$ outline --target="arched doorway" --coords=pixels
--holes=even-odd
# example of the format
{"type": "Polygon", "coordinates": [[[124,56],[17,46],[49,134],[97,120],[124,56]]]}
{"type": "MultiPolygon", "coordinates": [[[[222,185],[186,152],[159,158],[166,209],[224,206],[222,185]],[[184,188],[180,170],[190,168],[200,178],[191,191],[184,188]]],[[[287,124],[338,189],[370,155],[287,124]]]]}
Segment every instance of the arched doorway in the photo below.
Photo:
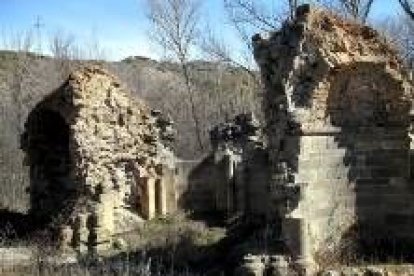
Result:
{"type": "Polygon", "coordinates": [[[72,165],[69,147],[70,132],[67,124],[62,116],[57,112],[46,109],[39,108],[32,111],[27,120],[24,141],[25,139],[25,149],[30,167],[30,193],[31,207],[30,211],[38,223],[42,225],[49,223],[60,215],[71,210],[71,199],[75,194],[76,188],[71,176],[72,165]]]}

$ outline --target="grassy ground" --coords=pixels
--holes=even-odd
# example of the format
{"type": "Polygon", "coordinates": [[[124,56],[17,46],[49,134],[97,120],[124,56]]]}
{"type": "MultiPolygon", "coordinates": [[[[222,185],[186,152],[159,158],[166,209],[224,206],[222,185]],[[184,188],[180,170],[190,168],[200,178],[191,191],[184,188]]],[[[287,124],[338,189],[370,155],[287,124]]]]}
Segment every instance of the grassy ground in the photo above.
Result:
{"type": "Polygon", "coordinates": [[[158,218],[149,221],[140,228],[114,238],[117,244],[122,244],[122,248],[115,249],[104,257],[80,257],[73,253],[62,255],[50,241],[48,237],[22,242],[16,241],[10,242],[4,238],[0,252],[0,275],[195,275],[194,267],[203,262],[203,260],[217,254],[214,250],[214,245],[220,242],[226,235],[226,228],[209,227],[204,223],[190,220],[185,214],[175,214],[166,217],[158,218]]]}

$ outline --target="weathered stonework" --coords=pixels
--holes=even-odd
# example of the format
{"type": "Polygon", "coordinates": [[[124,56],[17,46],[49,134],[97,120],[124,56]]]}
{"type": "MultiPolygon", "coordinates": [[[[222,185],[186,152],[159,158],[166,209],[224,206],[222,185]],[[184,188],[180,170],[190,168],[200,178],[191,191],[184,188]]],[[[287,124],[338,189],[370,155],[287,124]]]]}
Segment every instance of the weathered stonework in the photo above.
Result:
{"type": "Polygon", "coordinates": [[[290,253],[297,262],[312,268],[320,254],[341,249],[341,243],[357,230],[361,239],[375,247],[375,241],[386,239],[402,244],[414,241],[413,230],[414,224],[414,195],[413,184],[410,178],[410,144],[409,129],[413,90],[412,85],[395,51],[371,28],[347,21],[330,13],[304,5],[297,9],[297,18],[292,22],[286,22],[280,30],[265,37],[258,35],[253,38],[256,59],[260,67],[266,90],[264,102],[270,159],[272,164],[271,188],[274,201],[282,221],[283,238],[290,253]]]}
{"type": "Polygon", "coordinates": [[[260,216],[267,219],[271,213],[270,197],[268,197],[267,191],[269,180],[269,165],[266,145],[263,139],[261,128],[258,122],[252,114],[241,114],[235,117],[233,121],[216,126],[210,133],[213,152],[212,153],[214,161],[217,180],[214,188],[216,205],[216,209],[229,215],[248,215],[256,217],[260,216]]]}
{"type": "Polygon", "coordinates": [[[33,109],[28,118],[22,138],[22,147],[27,155],[27,162],[31,170],[31,214],[40,222],[60,225],[62,246],[71,245],[82,251],[88,249],[94,251],[109,249],[114,234],[129,230],[145,219],[150,219],[157,215],[163,215],[175,209],[175,157],[167,145],[173,137],[172,123],[157,111],[151,111],[144,103],[132,99],[114,76],[97,67],[86,67],[73,73],[62,87],[48,96],[33,109]]]}
{"type": "Polygon", "coordinates": [[[285,257],[286,256],[274,255],[251,255],[251,254],[244,257],[243,261],[241,266],[236,269],[234,275],[247,276],[257,276],[270,275],[274,276],[297,275],[297,273],[289,267],[289,264],[285,257]]]}
{"type": "Polygon", "coordinates": [[[387,240],[398,245],[414,245],[414,220],[413,145],[412,80],[405,72],[397,55],[381,37],[372,29],[305,5],[298,9],[296,19],[285,23],[279,32],[270,33],[268,37],[254,36],[255,57],[260,67],[266,91],[264,102],[266,121],[264,134],[251,114],[238,115],[233,121],[218,126],[211,131],[212,153],[202,161],[176,160],[170,146],[174,133],[171,120],[133,99],[112,75],[96,67],[90,67],[74,72],[63,86],[40,102],[29,115],[21,143],[31,170],[31,215],[44,225],[51,224],[60,231],[58,237],[63,249],[74,247],[79,251],[99,252],[111,248],[114,235],[133,229],[144,220],[173,211],[178,207],[195,212],[222,212],[229,218],[248,217],[262,219],[282,232],[274,251],[263,250],[246,256],[238,271],[239,275],[289,275],[291,269],[312,271],[324,256],[335,256],[349,240],[361,240],[374,250],[378,243],[387,240]]]}
{"type": "Polygon", "coordinates": [[[212,149],[210,154],[201,160],[180,160],[177,165],[178,169],[177,175],[179,179],[177,191],[180,207],[195,213],[202,217],[208,213],[216,215],[223,215],[227,218],[233,218],[247,216],[252,219],[263,220],[271,217],[272,210],[268,193],[269,173],[269,164],[266,144],[263,138],[261,127],[253,114],[240,114],[230,121],[215,126],[210,132],[210,137],[212,149]]]}

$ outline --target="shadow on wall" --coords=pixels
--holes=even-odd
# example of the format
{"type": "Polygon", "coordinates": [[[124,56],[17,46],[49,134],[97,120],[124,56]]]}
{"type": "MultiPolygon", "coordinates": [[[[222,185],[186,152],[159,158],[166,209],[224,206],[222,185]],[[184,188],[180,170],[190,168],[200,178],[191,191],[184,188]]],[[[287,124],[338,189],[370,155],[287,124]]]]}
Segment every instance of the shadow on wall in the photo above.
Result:
{"type": "Polygon", "coordinates": [[[215,202],[216,202],[215,195],[215,185],[217,185],[219,180],[224,178],[218,177],[216,168],[217,166],[214,162],[214,157],[210,155],[200,161],[188,162],[181,162],[179,170],[181,175],[182,181],[186,182],[186,187],[182,187],[183,192],[179,198],[178,205],[183,209],[192,212],[193,219],[202,219],[207,222],[211,220],[212,222],[222,216],[218,214],[215,202]]]}
{"type": "Polygon", "coordinates": [[[361,255],[356,258],[360,260],[365,258],[376,261],[414,259],[412,249],[414,245],[412,231],[414,224],[414,190],[410,187],[409,178],[409,148],[408,123],[410,105],[409,101],[403,99],[403,89],[398,82],[384,71],[384,66],[360,63],[350,68],[344,68],[335,75],[331,81],[332,85],[328,100],[328,111],[333,126],[341,127],[341,133],[336,136],[335,140],[339,148],[346,148],[344,163],[348,168],[348,180],[355,193],[355,206],[356,222],[343,237],[341,245],[348,255],[355,257],[354,253],[350,249],[358,251],[361,255]],[[358,240],[357,245],[349,241],[358,240]]]}
{"type": "Polygon", "coordinates": [[[0,212],[0,243],[8,242],[12,242],[16,240],[20,240],[27,237],[34,232],[33,222],[29,215],[16,212],[5,209],[1,209],[0,212]]]}
{"type": "Polygon", "coordinates": [[[25,131],[21,138],[21,146],[26,154],[25,163],[30,166],[30,201],[31,203],[30,214],[38,226],[44,226],[53,222],[58,218],[58,216],[71,211],[73,207],[71,203],[75,196],[76,190],[72,176],[72,163],[70,153],[69,144],[70,134],[69,127],[63,118],[59,113],[37,106],[29,115],[25,125],[25,131]]]}
{"type": "Polygon", "coordinates": [[[41,230],[46,230],[53,226],[60,224],[58,220],[61,214],[71,211],[73,207],[70,200],[75,196],[76,190],[72,180],[72,164],[69,147],[70,132],[69,127],[62,116],[58,112],[43,108],[41,105],[37,105],[29,114],[25,124],[24,132],[20,137],[20,147],[25,152],[24,164],[30,167],[30,185],[28,189],[30,196],[30,207],[29,214],[24,214],[8,211],[10,210],[0,210],[0,231],[3,238],[14,239],[27,238],[41,230]]]}

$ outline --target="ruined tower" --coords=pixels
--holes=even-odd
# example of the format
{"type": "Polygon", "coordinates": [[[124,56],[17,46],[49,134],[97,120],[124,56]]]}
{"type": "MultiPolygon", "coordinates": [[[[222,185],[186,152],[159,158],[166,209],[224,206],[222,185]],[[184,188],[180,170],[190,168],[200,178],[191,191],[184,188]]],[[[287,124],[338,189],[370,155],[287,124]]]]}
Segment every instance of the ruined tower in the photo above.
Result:
{"type": "Polygon", "coordinates": [[[253,38],[255,57],[260,67],[266,90],[264,103],[272,169],[270,187],[274,202],[282,219],[283,238],[292,257],[305,266],[311,266],[317,262],[317,255],[336,251],[351,232],[358,232],[358,238],[375,248],[376,241],[390,239],[398,245],[412,244],[414,238],[412,230],[414,225],[414,184],[410,177],[410,143],[409,132],[412,85],[396,53],[378,33],[369,27],[343,19],[330,13],[305,5],[298,8],[295,20],[286,22],[279,31],[272,32],[266,38],[258,35],[253,38]]]}
{"type": "Polygon", "coordinates": [[[174,172],[175,168],[175,158],[168,145],[173,137],[172,123],[158,112],[150,110],[144,103],[132,99],[125,89],[115,77],[99,67],[87,67],[73,72],[63,86],[42,100],[29,114],[22,137],[22,147],[26,153],[26,160],[30,168],[31,184],[30,188],[31,202],[31,214],[40,224],[50,224],[61,229],[62,244],[71,245],[82,251],[87,250],[97,251],[109,249],[113,235],[130,229],[144,219],[150,219],[157,215],[164,215],[175,208],[174,172]]]}

